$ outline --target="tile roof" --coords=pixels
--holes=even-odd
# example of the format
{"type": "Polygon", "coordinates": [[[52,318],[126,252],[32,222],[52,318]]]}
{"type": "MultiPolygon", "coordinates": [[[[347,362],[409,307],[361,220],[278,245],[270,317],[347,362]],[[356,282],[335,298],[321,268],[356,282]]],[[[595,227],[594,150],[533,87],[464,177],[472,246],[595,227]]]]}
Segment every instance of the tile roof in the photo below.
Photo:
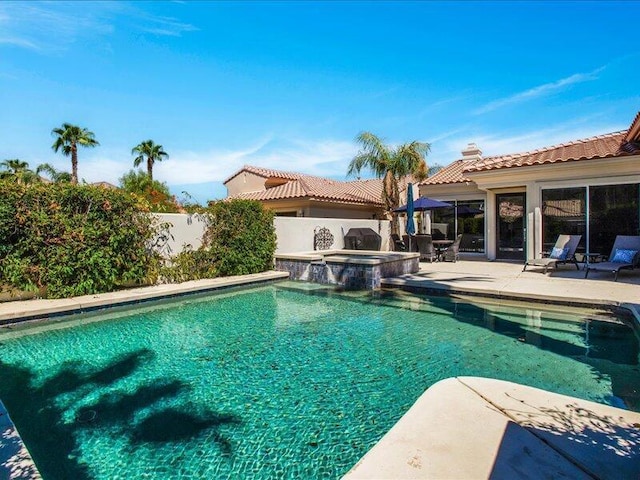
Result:
{"type": "Polygon", "coordinates": [[[463,159],[455,161],[449,165],[443,168],[433,175],[419,184],[422,185],[436,185],[469,182],[472,180],[464,176],[464,167],[474,161],[471,160],[461,160],[463,159]]]}
{"type": "Polygon", "coordinates": [[[235,177],[241,173],[245,171],[261,176],[265,178],[277,178],[289,180],[294,180],[299,178],[304,175],[299,173],[293,172],[289,172],[270,169],[249,165],[244,165],[242,168],[223,181],[223,184],[225,184],[235,177]]]}
{"type": "Polygon", "coordinates": [[[466,166],[463,172],[473,172],[497,169],[547,164],[599,158],[606,158],[630,155],[640,153],[640,145],[633,145],[623,141],[628,131],[621,131],[570,142],[527,152],[482,158],[466,166]]]}
{"type": "Polygon", "coordinates": [[[616,157],[640,154],[640,112],[638,112],[628,130],[601,135],[526,152],[488,157],[471,160],[458,160],[444,168],[431,177],[424,181],[420,185],[432,185],[458,183],[472,181],[465,175],[468,173],[498,169],[584,160],[616,157]]]}
{"type": "MultiPolygon", "coordinates": [[[[241,170],[230,177],[225,183],[245,170],[267,178],[279,178],[289,180],[285,183],[258,191],[240,193],[227,197],[230,199],[235,198],[250,199],[263,201],[302,198],[311,198],[322,201],[334,201],[346,203],[365,204],[370,204],[383,207],[382,196],[382,179],[355,180],[347,182],[293,172],[284,172],[246,165],[241,170]]],[[[411,177],[400,180],[400,192],[405,191],[408,181],[415,181],[411,177]]]]}

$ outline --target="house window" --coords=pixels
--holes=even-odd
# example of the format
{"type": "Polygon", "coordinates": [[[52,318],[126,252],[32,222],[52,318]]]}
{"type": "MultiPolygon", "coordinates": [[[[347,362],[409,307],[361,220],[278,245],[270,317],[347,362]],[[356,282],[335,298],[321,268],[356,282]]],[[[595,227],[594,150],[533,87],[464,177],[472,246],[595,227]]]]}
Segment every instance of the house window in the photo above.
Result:
{"type": "Polygon", "coordinates": [[[586,232],[587,220],[586,197],[586,187],[572,188],[543,190],[542,195],[543,239],[543,251],[551,251],[559,234],[568,234],[572,235],[579,234],[583,236],[578,248],[582,250],[586,249],[586,232]]]}
{"type": "Polygon", "coordinates": [[[550,250],[559,234],[579,234],[584,235],[577,250],[608,255],[617,235],[640,235],[640,184],[621,184],[617,185],[591,186],[561,189],[547,189],[542,191],[543,243],[544,250],[550,250]]]}
{"type": "Polygon", "coordinates": [[[446,201],[454,206],[450,208],[443,208],[432,210],[432,235],[435,240],[439,238],[453,240],[460,234],[463,235],[460,245],[460,252],[485,253],[485,223],[484,200],[469,200],[467,201],[446,201]]]}
{"type": "Polygon", "coordinates": [[[639,235],[639,184],[596,186],[589,187],[589,247],[591,252],[596,252],[608,255],[610,252],[617,235],[639,235]]]}

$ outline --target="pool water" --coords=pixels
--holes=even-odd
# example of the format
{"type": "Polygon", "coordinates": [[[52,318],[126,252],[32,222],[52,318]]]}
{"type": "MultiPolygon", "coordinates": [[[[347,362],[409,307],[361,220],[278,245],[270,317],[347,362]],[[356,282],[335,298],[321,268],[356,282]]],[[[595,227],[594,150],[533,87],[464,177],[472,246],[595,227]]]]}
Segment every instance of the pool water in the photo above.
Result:
{"type": "Polygon", "coordinates": [[[508,380],[634,410],[640,410],[639,342],[632,329],[601,313],[582,310],[541,310],[536,304],[523,308],[401,293],[336,292],[317,286],[286,282],[120,312],[79,317],[51,324],[0,331],[0,395],[45,479],[339,478],[373,446],[431,384],[445,378],[464,374],[508,380]]]}

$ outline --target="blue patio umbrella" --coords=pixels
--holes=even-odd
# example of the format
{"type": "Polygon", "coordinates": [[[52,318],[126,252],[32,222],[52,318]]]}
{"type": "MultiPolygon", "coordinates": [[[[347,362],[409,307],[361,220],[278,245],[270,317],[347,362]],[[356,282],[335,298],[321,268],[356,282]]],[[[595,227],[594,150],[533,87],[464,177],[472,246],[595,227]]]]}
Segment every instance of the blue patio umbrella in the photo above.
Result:
{"type": "Polygon", "coordinates": [[[413,219],[414,212],[414,208],[413,193],[412,184],[408,182],[407,189],[407,201],[406,208],[407,218],[405,231],[409,237],[409,251],[411,251],[411,236],[416,233],[414,218],[413,219]]]}
{"type": "MultiPolygon", "coordinates": [[[[438,208],[453,207],[453,205],[448,203],[443,202],[427,197],[420,197],[413,202],[413,211],[419,211],[430,210],[438,208]]],[[[408,201],[406,206],[404,205],[394,210],[396,212],[402,212],[407,211],[408,201]]]]}

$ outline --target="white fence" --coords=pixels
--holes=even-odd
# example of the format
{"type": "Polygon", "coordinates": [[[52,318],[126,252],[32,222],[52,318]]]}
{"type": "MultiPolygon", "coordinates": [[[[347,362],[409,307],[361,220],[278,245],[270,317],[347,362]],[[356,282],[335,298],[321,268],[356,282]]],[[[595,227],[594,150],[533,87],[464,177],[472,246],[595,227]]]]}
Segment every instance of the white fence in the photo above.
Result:
{"type": "MultiPolygon", "coordinates": [[[[277,239],[276,253],[288,253],[314,250],[314,235],[320,228],[327,228],[333,238],[333,243],[326,248],[335,249],[344,249],[344,236],[350,228],[371,228],[382,237],[382,250],[389,250],[390,222],[386,220],[348,219],[303,217],[275,217],[274,222],[277,239]]],[[[197,215],[181,214],[154,214],[160,221],[171,224],[168,237],[160,247],[163,254],[167,256],[172,256],[180,253],[185,245],[190,245],[194,250],[201,246],[203,234],[206,226],[204,221],[197,215]]]]}

